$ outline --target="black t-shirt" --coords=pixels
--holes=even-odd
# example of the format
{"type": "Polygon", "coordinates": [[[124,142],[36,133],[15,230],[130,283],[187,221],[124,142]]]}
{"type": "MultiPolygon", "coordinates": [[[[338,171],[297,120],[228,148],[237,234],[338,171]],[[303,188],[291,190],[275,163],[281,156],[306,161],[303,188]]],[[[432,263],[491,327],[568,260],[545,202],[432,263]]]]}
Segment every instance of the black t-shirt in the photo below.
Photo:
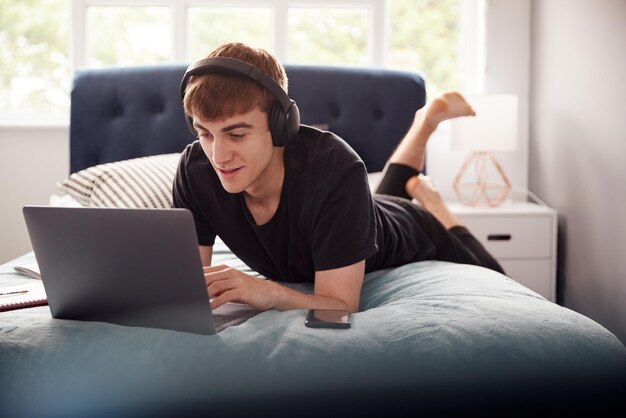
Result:
{"type": "Polygon", "coordinates": [[[200,246],[212,246],[218,235],[230,249],[235,254],[250,267],[268,278],[288,282],[313,282],[315,272],[344,267],[366,259],[366,272],[431,257],[435,250],[424,246],[415,227],[415,214],[408,201],[370,195],[365,166],[359,156],[341,139],[333,134],[302,125],[297,140],[285,148],[284,157],[285,174],[279,205],[272,219],[263,225],[257,225],[247,207],[242,193],[230,194],[223,189],[218,177],[197,141],[188,145],[182,154],[173,187],[173,207],[188,208],[193,214],[200,246]]]}

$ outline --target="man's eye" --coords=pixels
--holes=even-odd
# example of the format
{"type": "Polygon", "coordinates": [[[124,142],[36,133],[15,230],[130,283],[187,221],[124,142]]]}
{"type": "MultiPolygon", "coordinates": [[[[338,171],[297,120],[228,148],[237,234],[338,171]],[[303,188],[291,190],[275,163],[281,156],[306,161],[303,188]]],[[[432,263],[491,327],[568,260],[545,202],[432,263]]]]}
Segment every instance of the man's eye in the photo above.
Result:
{"type": "Polygon", "coordinates": [[[209,133],[205,133],[201,132],[202,133],[198,133],[197,138],[199,139],[210,140],[214,137],[209,133]]]}
{"type": "Polygon", "coordinates": [[[245,136],[245,134],[240,134],[232,133],[228,135],[230,136],[230,138],[234,140],[240,140],[244,138],[245,136]]]}

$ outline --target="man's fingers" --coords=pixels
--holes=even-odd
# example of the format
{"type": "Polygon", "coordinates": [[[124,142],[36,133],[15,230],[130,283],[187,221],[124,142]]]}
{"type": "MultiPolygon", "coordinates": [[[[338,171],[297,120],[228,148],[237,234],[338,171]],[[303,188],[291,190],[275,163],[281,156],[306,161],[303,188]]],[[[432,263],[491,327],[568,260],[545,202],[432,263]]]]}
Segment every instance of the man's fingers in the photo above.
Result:
{"type": "Polygon", "coordinates": [[[217,281],[232,277],[233,272],[237,272],[238,271],[227,266],[213,266],[211,267],[205,267],[204,270],[205,283],[208,285],[215,281],[217,281]]]}
{"type": "Polygon", "coordinates": [[[237,289],[232,289],[227,291],[226,291],[211,300],[210,305],[211,303],[211,309],[213,310],[226,303],[231,302],[239,302],[237,295],[238,294],[237,289]]]}
{"type": "Polygon", "coordinates": [[[236,287],[236,283],[234,280],[222,279],[224,280],[208,281],[207,284],[207,288],[208,292],[211,297],[216,297],[228,290],[236,287]]]}
{"type": "Polygon", "coordinates": [[[215,308],[229,302],[245,303],[251,306],[265,306],[269,304],[264,302],[264,298],[260,289],[261,285],[261,281],[238,270],[224,265],[204,267],[205,282],[209,298],[213,298],[211,302],[212,307],[215,308]],[[259,300],[255,300],[255,295],[259,300]]]}
{"type": "Polygon", "coordinates": [[[203,266],[203,271],[206,273],[210,273],[230,269],[230,267],[226,265],[220,264],[222,265],[208,266],[203,266]]]}

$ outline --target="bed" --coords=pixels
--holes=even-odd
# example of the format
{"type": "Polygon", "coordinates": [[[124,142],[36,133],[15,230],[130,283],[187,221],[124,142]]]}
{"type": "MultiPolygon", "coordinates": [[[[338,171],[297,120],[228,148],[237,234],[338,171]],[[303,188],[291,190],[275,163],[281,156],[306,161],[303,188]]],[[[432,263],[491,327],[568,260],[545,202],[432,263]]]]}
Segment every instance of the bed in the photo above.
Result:
{"type": "MultiPolygon", "coordinates": [[[[612,333],[587,317],[550,302],[504,275],[479,267],[430,260],[367,274],[359,307],[350,330],[311,329],[304,326],[305,311],[268,311],[212,336],[101,323],[53,319],[45,306],[0,313],[0,417],[268,416],[389,416],[494,414],[533,415],[587,412],[597,414],[620,405],[625,383],[626,348],[612,333]]],[[[73,204],[146,207],[167,207],[170,180],[180,151],[190,140],[177,93],[185,65],[85,70],[76,74],[73,87],[70,138],[71,176],[58,182],[73,204]]],[[[417,74],[377,69],[289,66],[290,94],[300,106],[302,122],[334,131],[355,147],[373,176],[383,168],[386,159],[408,127],[416,110],[425,104],[424,80],[417,74]]],[[[35,261],[31,252],[0,267],[0,288],[34,280],[14,273],[13,267],[35,261]]],[[[219,240],[214,253],[215,261],[247,269],[219,240]]],[[[311,285],[295,284],[299,290],[311,291],[311,285]]]]}

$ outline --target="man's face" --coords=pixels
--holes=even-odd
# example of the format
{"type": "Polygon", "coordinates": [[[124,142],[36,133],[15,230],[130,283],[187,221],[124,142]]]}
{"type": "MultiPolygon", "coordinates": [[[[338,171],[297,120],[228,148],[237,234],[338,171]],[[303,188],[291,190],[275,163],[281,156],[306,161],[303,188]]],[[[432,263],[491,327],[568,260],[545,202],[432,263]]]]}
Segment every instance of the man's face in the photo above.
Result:
{"type": "Polygon", "coordinates": [[[230,193],[246,192],[253,195],[267,188],[268,184],[277,179],[276,173],[278,168],[282,168],[282,162],[280,149],[273,146],[266,113],[256,108],[250,112],[219,120],[207,121],[197,117],[193,117],[193,125],[198,133],[201,146],[217,174],[225,190],[230,193]]]}

